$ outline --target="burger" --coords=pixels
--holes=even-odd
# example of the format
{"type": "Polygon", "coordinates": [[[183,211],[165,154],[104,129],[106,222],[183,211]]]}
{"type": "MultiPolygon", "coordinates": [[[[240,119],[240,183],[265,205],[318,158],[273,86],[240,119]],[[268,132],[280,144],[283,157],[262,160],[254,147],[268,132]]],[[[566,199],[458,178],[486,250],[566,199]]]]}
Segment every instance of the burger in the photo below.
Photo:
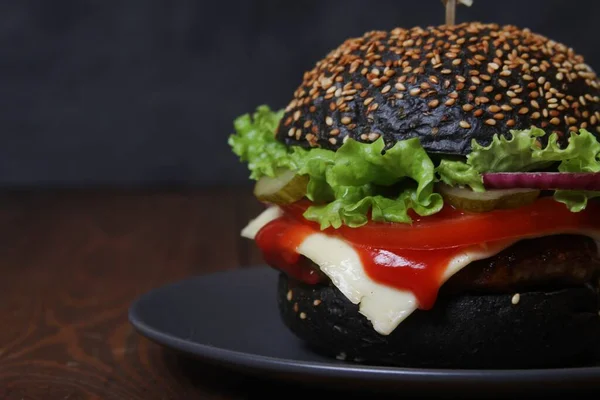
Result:
{"type": "Polygon", "coordinates": [[[277,302],[284,325],[316,352],[352,362],[409,367],[456,368],[530,368],[587,365],[598,361],[600,346],[599,286],[600,194],[600,81],[583,57],[567,46],[520,27],[471,22],[461,24],[374,31],[345,41],[307,71],[287,107],[278,111],[265,105],[236,119],[229,143],[234,153],[248,166],[257,199],[267,206],[241,232],[259,247],[266,263],[279,271],[277,302]]]}

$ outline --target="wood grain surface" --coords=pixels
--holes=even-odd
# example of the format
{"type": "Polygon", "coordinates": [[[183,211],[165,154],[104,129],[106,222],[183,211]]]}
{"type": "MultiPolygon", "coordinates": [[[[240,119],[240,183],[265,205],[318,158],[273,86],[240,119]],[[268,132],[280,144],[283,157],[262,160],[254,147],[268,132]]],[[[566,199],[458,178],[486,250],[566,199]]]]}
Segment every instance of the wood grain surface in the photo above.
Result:
{"type": "Polygon", "coordinates": [[[132,300],[148,290],[188,276],[258,263],[260,259],[253,245],[239,236],[240,227],[260,210],[260,204],[253,200],[248,190],[215,190],[200,191],[36,191],[13,192],[0,194],[0,323],[0,399],[78,399],[83,398],[124,399],[235,398],[248,394],[248,379],[205,367],[164,350],[138,335],[127,321],[127,310],[132,300]]]}

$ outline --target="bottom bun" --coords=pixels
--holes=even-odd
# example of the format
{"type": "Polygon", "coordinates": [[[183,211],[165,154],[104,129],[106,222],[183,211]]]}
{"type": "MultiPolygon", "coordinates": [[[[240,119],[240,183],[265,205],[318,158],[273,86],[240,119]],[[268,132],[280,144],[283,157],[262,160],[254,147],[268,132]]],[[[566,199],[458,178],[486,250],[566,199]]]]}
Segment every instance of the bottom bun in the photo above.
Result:
{"type": "Polygon", "coordinates": [[[287,327],[316,351],[329,356],[371,364],[413,367],[448,368],[535,368],[591,365],[598,362],[600,351],[600,331],[599,298],[597,290],[584,286],[545,292],[541,291],[521,293],[518,304],[512,303],[513,294],[467,294],[440,296],[433,309],[426,311],[417,310],[404,321],[389,335],[378,334],[367,319],[358,312],[358,306],[350,302],[338,289],[331,285],[306,285],[280,274],[278,288],[278,303],[281,316],[287,327]]]}

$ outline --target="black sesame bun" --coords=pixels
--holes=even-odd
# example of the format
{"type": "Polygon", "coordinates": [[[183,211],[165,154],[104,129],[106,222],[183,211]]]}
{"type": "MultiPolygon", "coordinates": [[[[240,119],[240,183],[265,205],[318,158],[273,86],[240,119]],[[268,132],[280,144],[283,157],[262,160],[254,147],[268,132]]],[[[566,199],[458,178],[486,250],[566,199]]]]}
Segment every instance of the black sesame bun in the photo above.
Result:
{"type": "Polygon", "coordinates": [[[432,310],[414,312],[389,335],[379,335],[370,323],[338,289],[331,285],[306,285],[280,274],[278,300],[281,317],[289,329],[318,352],[350,361],[379,365],[442,368],[540,368],[590,365],[597,362],[600,351],[600,318],[598,314],[598,291],[588,286],[571,287],[553,291],[533,291],[520,294],[466,294],[440,297],[432,310]]]}
{"type": "Polygon", "coordinates": [[[371,142],[382,136],[389,147],[399,140],[418,137],[427,152],[462,155],[469,154],[472,138],[486,146],[495,134],[510,136],[510,129],[528,129],[533,125],[558,134],[560,144],[564,146],[569,132],[585,128],[597,136],[600,131],[600,83],[595,73],[573,49],[525,29],[493,24],[465,23],[460,25],[367,32],[363,37],[348,40],[317,63],[314,69],[305,73],[302,85],[296,90],[277,131],[277,138],[287,144],[336,150],[347,137],[363,142],[371,142]]]}

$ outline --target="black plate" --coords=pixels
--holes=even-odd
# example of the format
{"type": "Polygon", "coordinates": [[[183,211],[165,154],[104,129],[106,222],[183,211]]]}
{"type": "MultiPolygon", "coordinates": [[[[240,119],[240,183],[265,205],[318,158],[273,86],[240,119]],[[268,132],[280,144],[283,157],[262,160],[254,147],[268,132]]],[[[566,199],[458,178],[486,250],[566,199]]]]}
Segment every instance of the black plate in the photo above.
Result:
{"type": "Polygon", "coordinates": [[[326,358],[314,353],[288,331],[279,318],[275,297],[277,273],[268,267],[253,267],[193,278],[162,287],[144,295],[131,306],[129,317],[132,324],[141,334],[162,345],[227,368],[273,379],[348,388],[414,391],[431,394],[450,391],[457,393],[512,391],[521,392],[532,389],[539,393],[542,388],[554,391],[561,389],[600,389],[600,367],[526,370],[453,370],[413,369],[362,365],[326,358]]]}

